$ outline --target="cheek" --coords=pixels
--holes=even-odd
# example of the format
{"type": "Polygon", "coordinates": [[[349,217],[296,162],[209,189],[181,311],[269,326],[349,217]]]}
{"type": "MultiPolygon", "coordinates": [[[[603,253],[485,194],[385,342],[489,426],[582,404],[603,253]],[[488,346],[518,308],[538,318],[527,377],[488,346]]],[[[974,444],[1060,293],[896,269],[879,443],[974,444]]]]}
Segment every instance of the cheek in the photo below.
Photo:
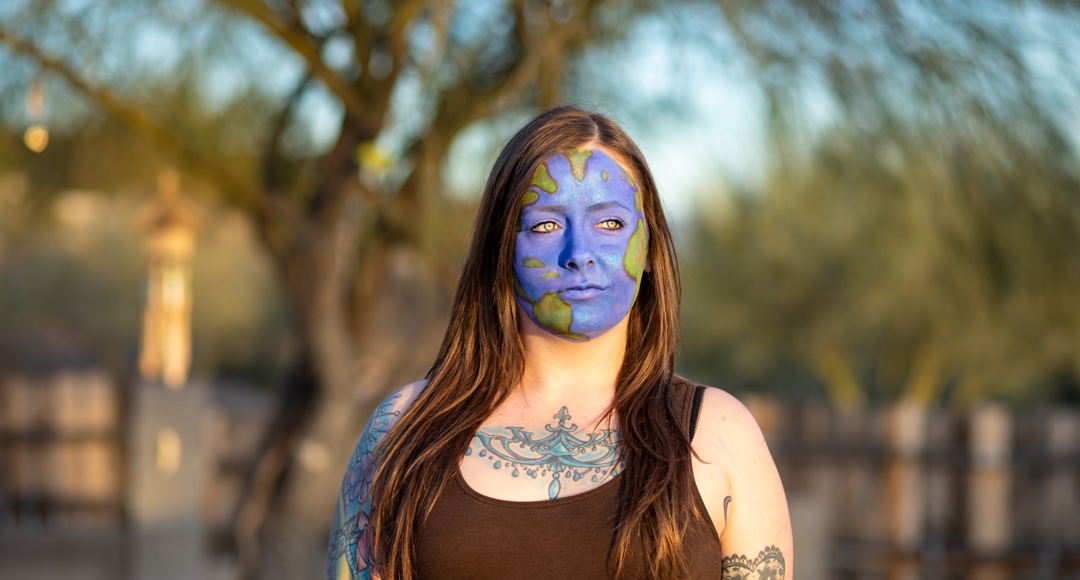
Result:
{"type": "Polygon", "coordinates": [[[543,275],[554,268],[557,257],[546,244],[542,244],[524,234],[520,234],[516,241],[514,265],[514,273],[524,285],[534,285],[540,281],[550,279],[543,275]]]}
{"type": "Polygon", "coordinates": [[[597,248],[593,253],[596,256],[607,266],[613,270],[618,270],[622,263],[626,252],[626,246],[624,242],[616,244],[607,244],[597,248]]]}

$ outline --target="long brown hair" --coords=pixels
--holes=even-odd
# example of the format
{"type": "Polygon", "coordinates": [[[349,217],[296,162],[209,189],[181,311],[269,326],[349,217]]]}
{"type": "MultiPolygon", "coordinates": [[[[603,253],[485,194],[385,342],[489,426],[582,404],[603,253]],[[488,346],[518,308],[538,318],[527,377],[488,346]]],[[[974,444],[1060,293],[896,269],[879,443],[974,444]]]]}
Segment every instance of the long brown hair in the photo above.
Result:
{"type": "Polygon", "coordinates": [[[566,105],[542,111],[511,138],[495,163],[484,190],[466,263],[457,289],[448,330],[422,393],[378,446],[372,492],[375,499],[372,517],[378,569],[384,580],[407,580],[414,577],[416,540],[421,527],[480,425],[520,382],[524,368],[524,348],[512,286],[514,243],[522,197],[542,160],[592,142],[604,146],[628,160],[643,192],[643,207],[648,229],[648,269],[641,282],[639,293],[629,317],[626,354],[618,377],[612,409],[619,419],[624,468],[620,476],[617,530],[611,549],[618,577],[639,537],[653,577],[678,578],[687,574],[681,544],[688,523],[702,516],[693,501],[690,440],[679,424],[670,386],[679,379],[673,372],[679,335],[680,283],[674,246],[651,173],[640,150],[620,127],[603,115],[566,105]]]}

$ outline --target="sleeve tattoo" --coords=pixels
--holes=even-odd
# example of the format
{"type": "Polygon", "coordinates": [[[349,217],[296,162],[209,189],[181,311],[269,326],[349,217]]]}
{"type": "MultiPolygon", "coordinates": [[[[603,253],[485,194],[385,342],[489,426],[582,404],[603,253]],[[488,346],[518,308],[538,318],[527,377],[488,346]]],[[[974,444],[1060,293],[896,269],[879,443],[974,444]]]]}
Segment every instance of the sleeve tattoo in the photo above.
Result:
{"type": "Polygon", "coordinates": [[[372,507],[370,491],[374,473],[373,456],[375,447],[388,430],[393,418],[401,413],[394,406],[401,395],[397,394],[389,398],[380,405],[367,424],[361,437],[350,458],[337,501],[331,535],[326,573],[327,580],[349,579],[356,580],[370,580],[374,564],[373,543],[373,532],[368,525],[372,507]]]}
{"type": "Polygon", "coordinates": [[[784,580],[786,567],[784,558],[780,550],[774,546],[768,546],[753,560],[741,555],[733,555],[722,559],[722,580],[784,580]]]}

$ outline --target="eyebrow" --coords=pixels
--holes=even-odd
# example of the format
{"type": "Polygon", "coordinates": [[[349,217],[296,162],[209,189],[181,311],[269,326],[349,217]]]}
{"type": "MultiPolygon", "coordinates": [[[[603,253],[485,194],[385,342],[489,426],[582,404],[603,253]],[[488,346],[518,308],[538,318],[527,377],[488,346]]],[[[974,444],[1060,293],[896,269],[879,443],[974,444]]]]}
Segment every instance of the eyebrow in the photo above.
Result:
{"type": "Polygon", "coordinates": [[[615,208],[619,208],[628,209],[622,203],[614,201],[610,201],[608,202],[603,202],[591,205],[587,209],[587,211],[591,212],[600,210],[604,209],[615,208]]]}
{"type": "MultiPolygon", "coordinates": [[[[541,205],[528,207],[528,211],[537,211],[557,213],[568,213],[568,206],[560,205],[541,205]]],[[[622,203],[614,201],[609,201],[591,205],[586,208],[588,212],[592,212],[615,207],[627,209],[622,203]]]]}
{"type": "Polygon", "coordinates": [[[541,206],[532,206],[527,208],[528,210],[533,211],[539,211],[557,213],[565,213],[569,210],[566,206],[554,205],[543,205],[541,206]]]}

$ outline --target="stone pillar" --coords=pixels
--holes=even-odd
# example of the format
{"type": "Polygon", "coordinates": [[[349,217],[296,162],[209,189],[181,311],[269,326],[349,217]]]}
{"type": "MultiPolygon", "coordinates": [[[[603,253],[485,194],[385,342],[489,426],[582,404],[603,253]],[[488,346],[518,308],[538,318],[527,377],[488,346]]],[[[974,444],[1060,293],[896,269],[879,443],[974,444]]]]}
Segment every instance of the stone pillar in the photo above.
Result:
{"type": "Polygon", "coordinates": [[[195,249],[196,233],[200,220],[199,213],[182,199],[179,188],[179,174],[173,169],[163,169],[159,175],[159,200],[149,208],[143,218],[146,244],[150,259],[144,306],[142,336],[139,359],[140,374],[144,380],[162,383],[172,388],[180,389],[186,384],[191,360],[191,316],[192,302],[191,291],[192,261],[195,249]]]}
{"type": "Polygon", "coordinates": [[[200,509],[206,474],[205,429],[209,406],[206,390],[196,385],[180,390],[166,388],[159,384],[141,383],[134,388],[131,412],[131,429],[129,433],[130,475],[128,505],[132,535],[129,570],[132,580],[200,580],[206,577],[205,541],[200,509]]]}

